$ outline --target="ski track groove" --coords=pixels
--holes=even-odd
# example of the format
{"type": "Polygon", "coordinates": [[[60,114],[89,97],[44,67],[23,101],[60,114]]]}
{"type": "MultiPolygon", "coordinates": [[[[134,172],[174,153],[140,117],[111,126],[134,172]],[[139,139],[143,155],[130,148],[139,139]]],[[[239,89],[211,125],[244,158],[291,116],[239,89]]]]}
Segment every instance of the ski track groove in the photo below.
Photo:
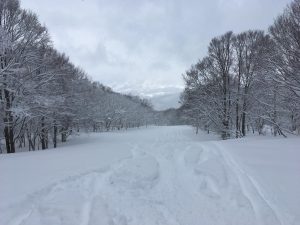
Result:
{"type": "Polygon", "coordinates": [[[273,208],[269,202],[264,196],[261,192],[259,187],[257,184],[250,175],[247,174],[229,154],[225,151],[219,150],[221,149],[218,144],[214,143],[215,148],[219,151],[227,164],[235,174],[240,183],[241,189],[244,194],[249,200],[256,214],[260,221],[260,224],[262,225],[266,224],[271,225],[279,224],[282,225],[282,223],[280,219],[281,217],[277,211],[273,208]],[[270,211],[266,213],[270,213],[274,215],[271,216],[272,221],[267,221],[265,220],[269,218],[269,215],[265,215],[265,210],[270,211]],[[260,205],[257,204],[257,203],[259,201],[264,203],[260,205]],[[251,190],[248,189],[253,189],[251,190]]]}
{"type": "MultiPolygon", "coordinates": [[[[157,137],[149,146],[144,146],[140,143],[129,142],[131,149],[131,157],[120,160],[106,168],[89,172],[62,180],[31,195],[22,204],[31,210],[25,210],[21,208],[7,225],[29,225],[31,217],[36,214],[43,219],[43,208],[48,200],[59,201],[60,195],[70,190],[82,197],[77,200],[81,203],[79,212],[73,215],[78,216],[77,225],[93,225],[98,218],[100,224],[114,225],[163,224],[177,225],[198,224],[184,217],[184,212],[197,216],[197,211],[189,205],[189,201],[195,202],[197,197],[202,200],[207,200],[208,209],[202,209],[213,215],[226,212],[225,204],[228,199],[233,199],[248,210],[252,210],[258,221],[257,225],[282,225],[279,215],[264,197],[256,184],[238,165],[233,159],[216,144],[210,143],[192,143],[182,138],[180,132],[173,136],[168,134],[164,137],[157,137]],[[137,162],[142,159],[150,160],[150,165],[157,163],[158,177],[155,177],[147,183],[152,177],[142,177],[146,183],[136,187],[132,184],[119,178],[118,173],[122,174],[122,169],[132,162],[137,162]],[[240,199],[235,196],[235,190],[242,193],[241,198],[245,197],[248,201],[244,200],[240,203],[240,199]],[[210,162],[217,166],[216,170],[211,172],[208,167],[210,162]],[[271,216],[271,222],[265,220],[263,216],[271,216]],[[120,185],[113,183],[115,176],[120,185]],[[157,218],[147,218],[148,213],[157,218]],[[217,210],[212,207],[222,204],[217,210]],[[120,198],[117,200],[111,197],[116,195],[120,198]],[[186,182],[192,182],[190,186],[186,186],[186,182]],[[215,210],[215,214],[208,211],[210,209],[215,210]],[[136,212],[129,206],[136,207],[136,212]],[[123,206],[129,207],[128,209],[120,208],[123,206]],[[101,212],[98,217],[97,211],[101,212]],[[169,142],[165,143],[166,138],[169,142]]],[[[129,182],[131,178],[136,180],[135,171],[129,170],[127,176],[129,182]]],[[[223,224],[231,218],[226,218],[224,223],[222,223],[222,219],[215,217],[215,224],[223,224]]],[[[47,205],[46,213],[57,210],[47,205]]],[[[239,224],[237,221],[231,224],[239,224]]]]}

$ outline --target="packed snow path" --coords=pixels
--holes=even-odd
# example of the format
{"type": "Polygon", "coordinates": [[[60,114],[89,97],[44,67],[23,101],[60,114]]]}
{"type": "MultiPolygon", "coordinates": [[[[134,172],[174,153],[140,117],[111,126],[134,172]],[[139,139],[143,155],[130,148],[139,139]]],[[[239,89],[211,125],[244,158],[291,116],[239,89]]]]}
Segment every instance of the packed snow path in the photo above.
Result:
{"type": "MultiPolygon", "coordinates": [[[[228,152],[223,151],[218,142],[206,142],[210,139],[217,138],[203,134],[199,137],[195,136],[188,127],[180,127],[170,128],[162,127],[145,129],[138,132],[132,131],[110,135],[111,142],[118,143],[121,152],[123,147],[130,150],[130,154],[124,154],[116,161],[105,167],[101,166],[89,171],[82,171],[83,173],[65,178],[32,193],[17,203],[7,206],[0,211],[4,214],[0,219],[0,225],[123,225],[150,225],[154,224],[169,225],[220,225],[264,225],[293,224],[293,221],[284,221],[284,216],[265,198],[256,182],[235,162],[228,152]]],[[[67,154],[73,154],[70,150],[67,154]]]]}

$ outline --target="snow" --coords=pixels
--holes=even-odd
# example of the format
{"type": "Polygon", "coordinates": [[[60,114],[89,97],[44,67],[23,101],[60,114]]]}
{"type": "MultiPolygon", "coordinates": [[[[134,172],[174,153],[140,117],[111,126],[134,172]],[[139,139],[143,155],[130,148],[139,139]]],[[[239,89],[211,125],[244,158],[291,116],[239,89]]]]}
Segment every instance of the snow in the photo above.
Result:
{"type": "Polygon", "coordinates": [[[84,225],[104,224],[127,225],[176,224],[248,225],[293,225],[300,224],[300,138],[276,139],[252,138],[224,141],[219,141],[217,136],[202,133],[195,135],[190,127],[184,126],[152,127],[126,131],[84,135],[72,139],[67,145],[51,150],[0,156],[0,225],[7,225],[84,225]]]}
{"type": "MultiPolygon", "coordinates": [[[[262,140],[248,139],[222,142],[222,146],[234,157],[234,161],[241,167],[255,185],[262,196],[270,201],[275,211],[278,211],[282,221],[291,221],[287,224],[300,224],[300,152],[300,142],[299,138],[289,138],[287,139],[280,139],[262,140]]],[[[220,143],[217,145],[221,146],[220,143]]]]}

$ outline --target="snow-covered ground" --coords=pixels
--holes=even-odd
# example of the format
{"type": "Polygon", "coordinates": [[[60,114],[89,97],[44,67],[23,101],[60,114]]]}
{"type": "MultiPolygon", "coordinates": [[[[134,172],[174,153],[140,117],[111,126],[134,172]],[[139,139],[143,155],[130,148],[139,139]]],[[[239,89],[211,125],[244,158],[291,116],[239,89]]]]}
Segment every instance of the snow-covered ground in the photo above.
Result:
{"type": "Polygon", "coordinates": [[[202,133],[196,137],[191,128],[184,126],[176,127],[153,127],[121,132],[84,135],[72,139],[66,146],[51,150],[0,156],[0,225],[113,225],[150,225],[154,224],[171,225],[236,225],[278,225],[296,225],[300,223],[300,138],[264,140],[260,138],[221,141],[215,136],[202,133]]]}

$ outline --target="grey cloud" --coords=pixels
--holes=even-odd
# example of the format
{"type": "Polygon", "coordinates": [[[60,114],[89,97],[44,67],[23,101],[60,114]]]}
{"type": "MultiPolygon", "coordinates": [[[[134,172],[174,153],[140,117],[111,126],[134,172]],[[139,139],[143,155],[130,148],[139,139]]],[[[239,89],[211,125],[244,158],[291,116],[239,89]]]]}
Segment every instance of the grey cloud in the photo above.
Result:
{"type": "Polygon", "coordinates": [[[159,71],[157,70],[164,71],[168,71],[170,69],[170,65],[164,62],[156,62],[152,63],[149,67],[150,70],[155,71],[159,71]]]}
{"type": "Polygon", "coordinates": [[[52,37],[55,45],[59,50],[67,53],[73,62],[81,67],[94,79],[114,87],[119,91],[142,93],[147,89],[154,94],[159,91],[152,87],[183,86],[181,75],[190,65],[206,54],[209,42],[212,38],[229,30],[236,32],[252,29],[266,29],[272,23],[275,16],[282,12],[289,0],[163,0],[21,0],[24,7],[31,9],[39,15],[42,22],[46,24],[52,37]]]}

